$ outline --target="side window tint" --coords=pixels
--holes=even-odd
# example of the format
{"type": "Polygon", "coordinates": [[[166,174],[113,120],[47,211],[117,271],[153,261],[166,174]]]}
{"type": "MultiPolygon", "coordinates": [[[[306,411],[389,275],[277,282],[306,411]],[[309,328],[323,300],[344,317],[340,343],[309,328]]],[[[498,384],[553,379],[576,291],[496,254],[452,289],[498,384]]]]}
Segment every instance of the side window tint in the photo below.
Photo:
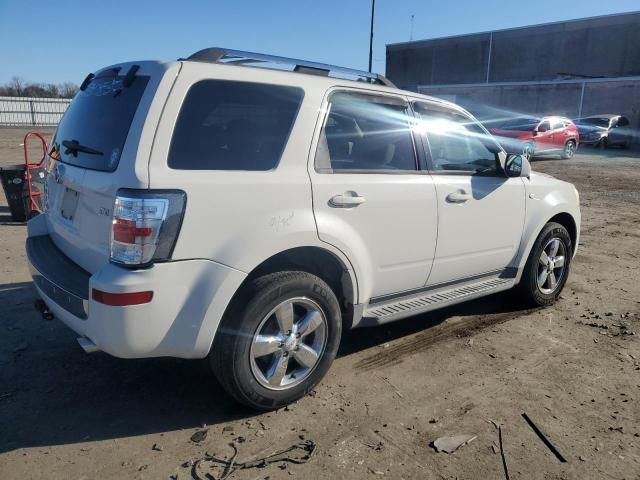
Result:
{"type": "Polygon", "coordinates": [[[550,122],[548,121],[544,121],[539,125],[538,130],[540,132],[546,132],[550,130],[550,122]]]}
{"type": "Polygon", "coordinates": [[[283,152],[303,97],[303,91],[296,87],[218,80],[203,80],[193,85],[189,90],[179,113],[170,148],[168,163],[170,168],[190,170],[244,170],[263,171],[275,168],[283,152]]]}
{"type": "Polygon", "coordinates": [[[452,109],[425,103],[415,103],[414,107],[419,118],[417,128],[421,134],[426,135],[430,149],[432,162],[432,169],[436,171],[461,171],[476,174],[493,175],[498,173],[498,159],[497,154],[501,150],[495,141],[475,120],[460,112],[452,109]]]}
{"type": "Polygon", "coordinates": [[[415,171],[417,166],[407,111],[408,106],[403,101],[374,95],[346,92],[338,92],[331,95],[329,102],[329,112],[327,116],[316,155],[316,167],[320,171],[415,171]]]}
{"type": "Polygon", "coordinates": [[[555,120],[552,124],[552,130],[561,129],[565,126],[563,122],[560,120],[555,120]]]}
{"type": "Polygon", "coordinates": [[[627,118],[625,117],[619,117],[617,125],[619,127],[624,127],[629,125],[629,122],[627,118]]]}

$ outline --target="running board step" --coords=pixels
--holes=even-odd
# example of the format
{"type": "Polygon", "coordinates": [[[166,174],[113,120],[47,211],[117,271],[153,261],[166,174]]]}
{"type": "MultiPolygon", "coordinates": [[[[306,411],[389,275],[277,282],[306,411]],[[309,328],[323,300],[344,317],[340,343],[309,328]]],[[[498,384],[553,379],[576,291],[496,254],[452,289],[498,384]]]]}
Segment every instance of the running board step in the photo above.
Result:
{"type": "Polygon", "coordinates": [[[386,323],[458,303],[475,298],[511,288],[514,284],[514,278],[494,278],[479,281],[469,282],[441,288],[436,287],[420,293],[393,299],[389,301],[371,304],[365,309],[360,326],[377,325],[386,323]]]}

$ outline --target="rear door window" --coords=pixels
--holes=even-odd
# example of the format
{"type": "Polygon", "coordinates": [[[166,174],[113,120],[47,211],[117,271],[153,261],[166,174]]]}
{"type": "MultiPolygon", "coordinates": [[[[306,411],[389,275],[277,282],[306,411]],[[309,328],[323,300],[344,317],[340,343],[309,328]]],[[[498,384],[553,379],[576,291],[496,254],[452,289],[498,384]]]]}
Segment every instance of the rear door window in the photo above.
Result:
{"type": "Polygon", "coordinates": [[[84,91],[80,91],[71,103],[58,126],[51,150],[51,156],[55,159],[75,166],[102,171],[112,171],[116,169],[135,114],[149,80],[149,76],[134,76],[126,86],[125,75],[119,75],[119,68],[100,74],[89,83],[84,91]]]}
{"type": "Polygon", "coordinates": [[[391,97],[350,92],[337,92],[332,94],[329,100],[329,112],[321,136],[316,158],[316,167],[318,171],[326,173],[373,172],[399,172],[408,171],[413,172],[417,170],[417,163],[408,114],[408,104],[402,99],[391,97]]]}
{"type": "Polygon", "coordinates": [[[231,170],[262,171],[271,170],[277,166],[285,147],[304,95],[303,90],[295,87],[221,80],[203,80],[193,85],[188,92],[180,111],[170,146],[168,164],[170,168],[188,170],[231,170]]]}

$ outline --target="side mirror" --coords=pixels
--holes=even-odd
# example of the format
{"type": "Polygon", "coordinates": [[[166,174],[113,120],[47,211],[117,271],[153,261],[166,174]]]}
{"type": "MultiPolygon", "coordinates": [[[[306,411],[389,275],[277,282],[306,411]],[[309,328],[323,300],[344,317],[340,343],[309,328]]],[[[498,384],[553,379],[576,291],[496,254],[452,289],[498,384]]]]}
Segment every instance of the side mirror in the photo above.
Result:
{"type": "Polygon", "coordinates": [[[518,154],[509,154],[506,159],[504,171],[508,177],[524,177],[529,178],[531,173],[531,167],[529,162],[525,156],[518,154]]]}
{"type": "Polygon", "coordinates": [[[539,130],[535,129],[533,131],[532,129],[532,134],[534,137],[538,135],[538,131],[539,130]]]}

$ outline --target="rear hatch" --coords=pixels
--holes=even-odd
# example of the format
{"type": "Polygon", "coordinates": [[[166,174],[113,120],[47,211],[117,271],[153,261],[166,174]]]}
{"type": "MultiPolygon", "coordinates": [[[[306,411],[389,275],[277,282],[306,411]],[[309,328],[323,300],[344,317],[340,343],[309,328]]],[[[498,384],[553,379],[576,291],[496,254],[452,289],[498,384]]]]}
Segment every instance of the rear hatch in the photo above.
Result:
{"type": "Polygon", "coordinates": [[[152,141],[161,108],[175,75],[165,75],[168,70],[178,70],[179,64],[164,64],[157,62],[133,62],[109,67],[88,76],[60,122],[52,140],[46,167],[45,208],[50,235],[59,249],[84,269],[92,273],[109,261],[112,214],[114,199],[119,188],[148,188],[148,160],[152,141]]]}

